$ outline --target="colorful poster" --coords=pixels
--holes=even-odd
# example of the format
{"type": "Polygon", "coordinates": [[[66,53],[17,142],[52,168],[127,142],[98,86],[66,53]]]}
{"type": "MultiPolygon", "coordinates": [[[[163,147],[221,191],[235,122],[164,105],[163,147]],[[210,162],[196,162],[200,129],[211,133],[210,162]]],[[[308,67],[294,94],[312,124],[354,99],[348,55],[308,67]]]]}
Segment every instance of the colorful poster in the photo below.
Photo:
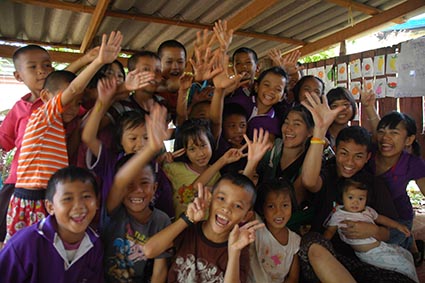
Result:
{"type": "Polygon", "coordinates": [[[361,86],[361,82],[357,81],[352,81],[350,84],[350,90],[356,100],[358,100],[360,98],[361,86]]]}
{"type": "Polygon", "coordinates": [[[386,78],[378,78],[380,79],[376,79],[373,88],[374,92],[376,96],[376,98],[384,98],[386,95],[386,85],[387,83],[386,78]]]}
{"type": "Polygon", "coordinates": [[[342,87],[347,88],[347,83],[337,83],[337,87],[342,87]]]}
{"type": "Polygon", "coordinates": [[[373,79],[365,79],[364,82],[364,88],[366,91],[373,90],[374,85],[373,83],[373,79]]]}
{"type": "Polygon", "coordinates": [[[398,54],[392,53],[394,54],[387,54],[386,67],[386,74],[396,74],[397,72],[397,60],[398,54]]]}
{"type": "Polygon", "coordinates": [[[379,55],[374,57],[374,71],[376,76],[384,75],[385,73],[385,55],[379,55]]]}
{"type": "Polygon", "coordinates": [[[356,59],[350,62],[350,75],[351,80],[357,79],[362,77],[361,66],[361,61],[360,59],[356,59]]]}
{"type": "Polygon", "coordinates": [[[396,96],[397,84],[397,78],[395,77],[387,77],[387,91],[386,96],[389,97],[394,97],[396,96]]]}
{"type": "Polygon", "coordinates": [[[373,77],[374,75],[374,66],[373,59],[369,57],[370,58],[363,58],[362,65],[362,71],[363,77],[367,78],[368,77],[373,77]]]}
{"type": "Polygon", "coordinates": [[[307,75],[309,75],[316,76],[316,72],[317,74],[316,69],[317,68],[311,68],[307,70],[307,75]]]}
{"type": "Polygon", "coordinates": [[[316,76],[320,78],[322,80],[326,79],[325,78],[325,67],[323,66],[321,67],[317,67],[316,70],[316,76]]]}
{"type": "Polygon", "coordinates": [[[348,78],[347,73],[347,64],[345,63],[340,63],[342,64],[338,64],[337,78],[338,82],[343,81],[347,81],[348,78]]]}

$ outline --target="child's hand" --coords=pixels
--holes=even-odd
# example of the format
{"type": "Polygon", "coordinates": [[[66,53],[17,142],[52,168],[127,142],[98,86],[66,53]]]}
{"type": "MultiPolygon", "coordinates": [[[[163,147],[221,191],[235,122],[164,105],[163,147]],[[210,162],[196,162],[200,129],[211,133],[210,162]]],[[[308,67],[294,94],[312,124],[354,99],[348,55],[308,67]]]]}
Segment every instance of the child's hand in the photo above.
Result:
{"type": "Polygon", "coordinates": [[[159,104],[155,103],[152,107],[149,115],[146,115],[146,125],[148,136],[148,146],[155,152],[159,151],[164,146],[163,141],[168,138],[167,124],[166,120],[167,114],[167,109],[159,104]]]}
{"type": "Polygon", "coordinates": [[[209,80],[218,74],[224,69],[220,63],[221,59],[220,52],[214,52],[214,54],[211,54],[211,50],[208,46],[205,51],[201,50],[195,46],[195,54],[196,62],[190,58],[189,61],[193,68],[195,75],[195,80],[200,81],[209,80]]]}
{"type": "Polygon", "coordinates": [[[410,237],[411,233],[409,229],[406,226],[399,223],[396,227],[396,229],[403,233],[403,235],[404,233],[406,237],[410,237]]]}
{"type": "Polygon", "coordinates": [[[198,188],[198,193],[197,197],[193,200],[193,202],[188,205],[186,212],[188,218],[195,223],[199,222],[199,221],[203,220],[206,214],[206,210],[208,209],[211,196],[211,194],[209,190],[200,183],[197,184],[198,188]]]}
{"type": "Polygon", "coordinates": [[[95,60],[99,53],[100,47],[98,46],[96,47],[91,49],[84,55],[84,59],[88,62],[91,62],[95,60]]]}
{"type": "Polygon", "coordinates": [[[111,102],[114,98],[116,91],[117,84],[116,79],[115,77],[109,78],[104,77],[106,78],[99,79],[97,87],[98,93],[98,100],[106,104],[111,102]]]}
{"type": "Polygon", "coordinates": [[[260,223],[258,220],[254,220],[247,223],[241,227],[236,224],[230,233],[228,243],[228,247],[229,251],[239,251],[251,243],[255,241],[255,231],[265,226],[264,223],[260,223]]]}
{"type": "Polygon", "coordinates": [[[222,71],[213,78],[214,87],[224,89],[229,89],[232,91],[238,87],[240,86],[240,82],[244,74],[233,75],[229,76],[227,67],[229,62],[229,57],[228,55],[224,55],[223,61],[222,66],[223,64],[222,71]]]}
{"type": "Polygon", "coordinates": [[[151,84],[151,82],[155,80],[155,74],[152,72],[146,72],[148,71],[141,72],[137,69],[133,70],[133,71],[129,72],[126,78],[125,82],[125,86],[127,90],[131,91],[141,89],[151,84]]]}
{"type": "Polygon", "coordinates": [[[301,53],[298,49],[284,57],[282,57],[280,51],[274,48],[268,52],[269,59],[270,58],[275,66],[279,66],[285,70],[288,74],[293,74],[299,71],[299,69],[297,63],[301,55],[301,53]]]}
{"type": "Polygon", "coordinates": [[[221,158],[224,160],[225,164],[229,164],[237,161],[243,157],[247,156],[247,154],[244,154],[243,151],[246,147],[246,145],[244,145],[244,146],[238,149],[236,148],[232,148],[225,152],[225,153],[221,158]]]}
{"type": "Polygon", "coordinates": [[[179,81],[180,83],[179,87],[179,91],[185,91],[185,92],[191,87],[193,80],[193,73],[189,72],[185,72],[180,76],[179,81]]]}
{"type": "Polygon", "coordinates": [[[108,39],[107,34],[103,34],[102,39],[102,43],[100,48],[98,57],[96,59],[100,61],[100,63],[105,64],[111,63],[116,59],[118,55],[121,50],[121,45],[123,37],[120,31],[114,32],[116,31],[112,31],[108,39]]]}
{"type": "Polygon", "coordinates": [[[183,148],[173,152],[166,152],[157,157],[157,162],[161,164],[165,163],[170,163],[174,161],[174,159],[178,157],[183,155],[185,153],[185,149],[183,148]]]}
{"type": "Polygon", "coordinates": [[[249,139],[245,133],[244,138],[248,147],[248,160],[257,161],[259,162],[267,151],[268,150],[272,147],[272,145],[269,139],[269,132],[264,130],[261,127],[258,131],[258,129],[254,129],[253,134],[253,141],[249,140],[249,139]]]}
{"type": "Polygon", "coordinates": [[[366,107],[364,108],[371,107],[375,107],[376,97],[376,96],[372,89],[370,90],[365,90],[363,89],[360,96],[361,102],[362,107],[366,107]]]}
{"type": "Polygon", "coordinates": [[[232,41],[233,31],[233,29],[227,30],[227,21],[225,20],[218,20],[214,25],[213,29],[215,34],[215,36],[218,40],[220,44],[220,49],[225,53],[228,49],[232,41]]]}

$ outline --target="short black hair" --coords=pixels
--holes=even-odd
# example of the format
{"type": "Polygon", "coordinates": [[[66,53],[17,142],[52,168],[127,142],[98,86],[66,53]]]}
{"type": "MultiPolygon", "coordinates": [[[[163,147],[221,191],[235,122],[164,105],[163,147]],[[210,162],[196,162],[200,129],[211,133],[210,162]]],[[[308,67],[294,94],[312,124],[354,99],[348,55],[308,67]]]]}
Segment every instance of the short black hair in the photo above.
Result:
{"type": "Polygon", "coordinates": [[[254,205],[256,201],[257,195],[254,183],[246,176],[242,174],[233,172],[231,173],[227,173],[222,176],[221,177],[215,184],[212,189],[212,193],[218,187],[223,180],[226,180],[252,194],[252,197],[251,206],[255,206],[254,205]]]}
{"type": "Polygon", "coordinates": [[[299,91],[300,93],[301,88],[305,82],[306,81],[310,79],[314,79],[320,82],[322,86],[321,93],[321,95],[323,95],[325,90],[325,85],[323,81],[318,77],[311,75],[305,75],[307,76],[303,76],[296,84],[292,90],[294,95],[294,98],[295,102],[300,103],[300,96],[299,91]]]}
{"type": "Polygon", "coordinates": [[[155,53],[151,51],[145,50],[143,51],[141,51],[134,54],[129,58],[127,64],[129,72],[130,71],[132,71],[136,69],[137,61],[138,63],[139,58],[144,57],[146,57],[156,59],[159,61],[161,60],[159,56],[155,53]]]}
{"type": "Polygon", "coordinates": [[[145,124],[146,123],[145,116],[147,114],[141,111],[131,110],[130,111],[126,111],[121,114],[118,119],[117,123],[117,127],[115,133],[115,139],[117,146],[118,152],[122,152],[123,148],[121,144],[121,141],[124,131],[128,129],[133,129],[145,124]]]}
{"type": "Polygon", "coordinates": [[[284,178],[277,179],[273,179],[262,183],[258,186],[257,193],[257,199],[254,206],[255,210],[260,216],[264,217],[264,206],[267,197],[271,192],[282,193],[286,194],[290,196],[291,204],[292,208],[291,209],[292,213],[296,208],[297,206],[294,193],[294,189],[290,182],[284,178]]]}
{"type": "Polygon", "coordinates": [[[353,120],[357,112],[357,104],[355,99],[351,92],[347,89],[343,87],[337,87],[332,89],[326,94],[329,107],[334,101],[341,100],[347,100],[350,104],[353,110],[353,114],[350,120],[353,120]]]}
{"type": "Polygon", "coordinates": [[[365,128],[358,126],[352,126],[344,128],[340,131],[336,138],[336,147],[339,147],[338,146],[341,141],[345,142],[352,141],[357,144],[366,146],[368,152],[371,152],[372,146],[372,140],[371,135],[365,128]]]}
{"type": "MultiPolygon", "coordinates": [[[[136,153],[132,153],[123,156],[118,160],[115,166],[115,173],[117,173],[121,167],[122,168],[135,154],[136,153]]],[[[147,167],[150,168],[151,171],[154,178],[154,181],[156,181],[156,171],[152,162],[149,162],[142,168],[139,169],[143,169],[147,167]]]]}
{"type": "Polygon", "coordinates": [[[92,88],[90,89],[96,88],[99,80],[106,77],[106,73],[109,71],[113,64],[119,65],[118,66],[124,77],[124,81],[125,79],[125,70],[123,64],[118,60],[114,60],[112,63],[106,64],[101,67],[92,78],[88,84],[88,88],[92,88]]]}
{"type": "Polygon", "coordinates": [[[288,80],[288,76],[286,72],[283,68],[275,66],[261,72],[256,81],[257,81],[258,84],[260,84],[267,74],[271,73],[282,77],[285,79],[285,87],[283,91],[283,93],[284,93],[288,92],[286,91],[288,80]]]}
{"type": "Polygon", "coordinates": [[[183,44],[176,40],[168,40],[163,42],[162,42],[158,48],[157,53],[160,58],[162,57],[162,52],[164,48],[179,48],[183,50],[185,55],[185,58],[187,58],[187,52],[185,47],[183,44]]]}
{"type": "Polygon", "coordinates": [[[76,78],[75,74],[69,71],[64,70],[60,70],[58,71],[54,71],[52,72],[46,77],[43,88],[53,94],[57,94],[61,89],[62,84],[65,83],[70,83],[76,78]]]}
{"type": "Polygon", "coordinates": [[[342,177],[338,180],[337,185],[337,199],[338,203],[342,204],[343,202],[343,193],[347,191],[349,187],[354,187],[357,189],[367,191],[369,197],[369,192],[371,187],[372,187],[369,181],[370,177],[371,176],[367,176],[364,172],[361,171],[349,178],[346,178],[342,177]]]}
{"type": "Polygon", "coordinates": [[[248,120],[248,115],[246,111],[240,104],[236,103],[229,103],[224,105],[222,118],[224,122],[228,117],[232,115],[236,115],[245,117],[246,120],[248,120]]]}
{"type": "Polygon", "coordinates": [[[307,127],[308,130],[312,130],[314,127],[314,120],[311,113],[305,106],[301,105],[295,105],[295,106],[289,109],[284,116],[284,122],[291,111],[292,112],[296,112],[300,114],[307,127]]]}
{"type": "Polygon", "coordinates": [[[31,44],[19,48],[16,50],[14,52],[12,56],[13,62],[16,70],[17,68],[17,61],[21,55],[27,52],[32,51],[40,51],[45,52],[50,56],[47,50],[42,47],[38,45],[31,44]]]}
{"type": "Polygon", "coordinates": [[[88,182],[91,184],[96,195],[98,194],[98,185],[96,180],[93,174],[88,170],[84,168],[73,166],[69,166],[59,170],[52,175],[49,180],[47,185],[46,194],[46,199],[51,202],[53,202],[54,194],[55,196],[57,186],[59,183],[80,181],[84,183],[88,182]]]}
{"type": "Polygon", "coordinates": [[[252,49],[247,47],[241,47],[239,48],[233,52],[232,58],[232,62],[234,65],[235,57],[238,53],[239,54],[243,53],[252,54],[255,64],[258,64],[258,56],[256,52],[252,49]]]}

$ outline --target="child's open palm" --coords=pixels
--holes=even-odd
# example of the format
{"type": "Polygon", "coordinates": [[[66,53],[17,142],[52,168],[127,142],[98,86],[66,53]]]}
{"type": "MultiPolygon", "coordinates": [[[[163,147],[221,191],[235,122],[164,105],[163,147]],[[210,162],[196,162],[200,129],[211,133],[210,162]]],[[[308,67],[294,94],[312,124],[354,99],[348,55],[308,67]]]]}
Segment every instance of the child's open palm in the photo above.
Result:
{"type": "Polygon", "coordinates": [[[163,141],[168,138],[167,124],[166,121],[167,112],[166,108],[156,103],[152,108],[149,115],[146,115],[146,125],[148,136],[148,146],[156,152],[160,150],[163,146],[163,141]]]}
{"type": "Polygon", "coordinates": [[[116,88],[117,84],[116,79],[115,77],[109,78],[104,77],[106,78],[99,79],[97,87],[98,93],[98,99],[104,103],[108,103],[112,101],[116,92],[116,88]]]}
{"type": "Polygon", "coordinates": [[[121,45],[123,37],[120,31],[114,32],[116,31],[112,31],[109,37],[105,34],[102,35],[102,43],[99,52],[98,59],[102,64],[106,64],[111,63],[116,59],[118,55],[121,50],[121,45]]]}
{"type": "Polygon", "coordinates": [[[255,241],[255,234],[256,230],[265,227],[264,223],[260,223],[258,220],[254,220],[247,223],[241,227],[237,225],[235,225],[231,232],[229,236],[228,245],[228,249],[234,251],[241,250],[245,247],[251,243],[255,241]]]}
{"type": "Polygon", "coordinates": [[[256,161],[259,162],[267,151],[268,150],[270,149],[272,145],[269,139],[269,132],[264,130],[263,128],[258,129],[254,129],[253,134],[253,138],[252,142],[247,136],[248,135],[244,135],[244,138],[248,147],[248,160],[256,161]]]}

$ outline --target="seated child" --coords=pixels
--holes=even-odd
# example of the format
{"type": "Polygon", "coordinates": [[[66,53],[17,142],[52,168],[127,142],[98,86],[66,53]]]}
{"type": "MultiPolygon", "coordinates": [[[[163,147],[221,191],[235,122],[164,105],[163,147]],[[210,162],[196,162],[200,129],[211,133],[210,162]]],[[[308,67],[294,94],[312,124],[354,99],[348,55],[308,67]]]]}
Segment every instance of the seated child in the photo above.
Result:
{"type": "Polygon", "coordinates": [[[197,196],[180,218],[163,230],[150,238],[143,248],[146,256],[151,259],[172,246],[177,250],[168,274],[168,282],[245,282],[249,267],[248,250],[243,248],[255,240],[255,231],[264,226],[256,221],[251,221],[239,228],[239,224],[245,222],[252,217],[253,213],[251,209],[255,200],[255,188],[252,182],[245,176],[239,174],[223,176],[215,185],[212,191],[212,198],[208,190],[199,185],[197,196]],[[207,221],[202,221],[205,217],[207,208],[209,211],[207,221]],[[210,205],[208,204],[211,197],[210,205]]]}
{"type": "Polygon", "coordinates": [[[16,233],[0,252],[0,273],[3,282],[28,282],[35,283],[42,282],[46,283],[61,282],[103,282],[103,248],[99,236],[88,226],[96,214],[97,204],[97,185],[93,175],[85,169],[71,166],[59,170],[49,180],[46,191],[46,206],[49,216],[39,222],[16,233]]]}
{"type": "Polygon", "coordinates": [[[342,193],[342,199],[343,205],[337,206],[328,223],[328,228],[324,233],[324,237],[330,240],[337,230],[341,239],[352,247],[360,260],[367,263],[381,268],[395,271],[403,274],[415,281],[419,282],[414,265],[412,255],[406,250],[399,246],[385,243],[372,237],[363,239],[349,239],[341,232],[340,228],[347,226],[342,221],[346,220],[357,221],[362,221],[372,223],[377,223],[388,227],[397,229],[403,233],[408,237],[410,233],[409,229],[405,226],[389,218],[379,214],[372,208],[366,205],[368,194],[368,186],[362,179],[360,174],[355,177],[344,179],[338,184],[340,193],[342,193]]]}
{"type": "Polygon", "coordinates": [[[170,219],[164,212],[151,207],[151,202],[157,188],[153,165],[149,162],[162,147],[162,141],[166,134],[165,109],[154,106],[151,112],[151,119],[147,119],[146,124],[149,137],[149,141],[146,147],[134,154],[127,155],[121,159],[117,165],[118,169],[110,192],[107,201],[107,211],[111,219],[104,232],[103,237],[105,245],[105,267],[107,282],[151,282],[151,277],[153,282],[166,282],[167,264],[166,258],[170,256],[167,252],[162,254],[149,261],[143,252],[142,247],[150,237],[170,224],[170,219]]]}
{"type": "Polygon", "coordinates": [[[287,228],[286,225],[290,218],[295,204],[290,183],[286,181],[278,181],[274,180],[261,184],[258,188],[258,197],[255,204],[255,209],[257,213],[257,219],[262,219],[266,225],[266,229],[260,229],[256,231],[256,241],[250,245],[250,263],[249,282],[298,282],[300,268],[297,253],[299,249],[301,237],[287,228]]]}

